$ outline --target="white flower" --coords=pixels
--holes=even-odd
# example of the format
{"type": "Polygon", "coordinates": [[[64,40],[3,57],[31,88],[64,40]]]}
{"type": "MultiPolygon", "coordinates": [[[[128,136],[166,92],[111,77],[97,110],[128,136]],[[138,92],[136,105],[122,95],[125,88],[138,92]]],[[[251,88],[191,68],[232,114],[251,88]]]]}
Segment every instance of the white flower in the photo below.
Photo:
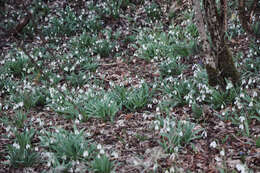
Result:
{"type": "Polygon", "coordinates": [[[248,86],[249,85],[252,83],[252,79],[250,78],[248,82],[248,86]]]}
{"type": "Polygon", "coordinates": [[[176,157],[175,153],[173,153],[170,155],[170,159],[173,161],[174,161],[176,157]]]}
{"type": "Polygon", "coordinates": [[[79,124],[79,120],[77,118],[75,121],[75,124],[79,124]]]}
{"type": "Polygon", "coordinates": [[[210,143],[210,147],[215,148],[216,148],[217,144],[214,140],[213,142],[210,143]]]}
{"type": "Polygon", "coordinates": [[[80,93],[82,94],[84,91],[83,89],[80,89],[79,92],[80,93]]]}
{"type": "Polygon", "coordinates": [[[216,156],[215,159],[218,163],[219,162],[222,160],[220,157],[216,156]]]}
{"type": "Polygon", "coordinates": [[[173,126],[174,128],[176,124],[173,120],[171,123],[172,128],[173,126]]]}
{"type": "Polygon", "coordinates": [[[256,94],[258,93],[254,91],[253,93],[253,97],[257,97],[258,94],[256,94]]]}
{"type": "Polygon", "coordinates": [[[170,169],[170,173],[174,173],[175,171],[174,167],[171,167],[170,169]]]}
{"type": "Polygon", "coordinates": [[[243,123],[245,121],[245,117],[244,116],[240,116],[239,118],[241,123],[243,123]]]}
{"type": "Polygon", "coordinates": [[[100,154],[105,154],[105,153],[104,149],[101,149],[100,152],[100,154]]]}
{"type": "Polygon", "coordinates": [[[153,170],[157,170],[158,166],[158,164],[156,162],[153,167],[153,170]]]}
{"type": "Polygon", "coordinates": [[[74,135],[79,135],[79,131],[77,130],[76,129],[74,133],[76,134],[74,135]]]}
{"type": "Polygon", "coordinates": [[[82,121],[82,115],[80,113],[78,117],[80,121],[81,119],[82,121]]]}
{"type": "Polygon", "coordinates": [[[98,151],[99,150],[102,148],[101,144],[98,144],[97,147],[98,151]]]}
{"type": "Polygon", "coordinates": [[[155,128],[156,131],[159,130],[159,125],[157,124],[156,123],[155,128]]]}
{"type": "Polygon", "coordinates": [[[62,85],[61,90],[64,91],[66,90],[66,85],[64,85],[66,84],[62,85]]]}
{"type": "Polygon", "coordinates": [[[236,167],[236,169],[242,173],[246,173],[245,165],[241,164],[237,164],[236,167]]]}
{"type": "Polygon", "coordinates": [[[40,125],[42,127],[44,124],[43,120],[42,122],[41,120],[39,123],[39,127],[40,125]]]}
{"type": "Polygon", "coordinates": [[[16,143],[14,143],[13,146],[14,147],[17,149],[20,149],[20,145],[16,143]]]}
{"type": "Polygon", "coordinates": [[[68,67],[66,67],[65,66],[64,71],[68,72],[68,67]]]}
{"type": "Polygon", "coordinates": [[[225,151],[223,149],[220,153],[221,156],[225,156],[225,151]]]}
{"type": "Polygon", "coordinates": [[[25,104],[23,102],[19,102],[18,105],[18,107],[21,107],[25,104]]]}
{"type": "Polygon", "coordinates": [[[49,160],[47,163],[47,167],[50,167],[51,166],[51,162],[49,160]]]}
{"type": "Polygon", "coordinates": [[[253,102],[251,101],[249,105],[249,107],[252,107],[253,106],[253,102]]]}
{"type": "Polygon", "coordinates": [[[84,151],[83,153],[83,157],[88,157],[89,154],[88,151],[84,151]]]}
{"type": "Polygon", "coordinates": [[[9,124],[6,128],[6,131],[9,132],[11,128],[11,126],[9,124]]]}
{"type": "Polygon", "coordinates": [[[112,154],[112,157],[113,155],[116,159],[117,158],[119,157],[118,153],[114,151],[112,154]]]}
{"type": "Polygon", "coordinates": [[[55,139],[54,138],[50,138],[50,142],[51,144],[54,143],[55,139]]]}
{"type": "Polygon", "coordinates": [[[226,87],[227,90],[231,89],[233,86],[233,84],[229,82],[226,87]]]}
{"type": "Polygon", "coordinates": [[[206,138],[207,138],[207,131],[203,131],[202,134],[203,137],[206,138]]]}
{"type": "Polygon", "coordinates": [[[30,147],[30,145],[28,143],[26,146],[26,149],[29,149],[30,147]]]}
{"type": "Polygon", "coordinates": [[[66,160],[67,156],[65,155],[63,155],[62,158],[64,160],[66,160]]]}
{"type": "Polygon", "coordinates": [[[239,127],[242,131],[244,129],[244,125],[242,124],[240,124],[239,127]]]}

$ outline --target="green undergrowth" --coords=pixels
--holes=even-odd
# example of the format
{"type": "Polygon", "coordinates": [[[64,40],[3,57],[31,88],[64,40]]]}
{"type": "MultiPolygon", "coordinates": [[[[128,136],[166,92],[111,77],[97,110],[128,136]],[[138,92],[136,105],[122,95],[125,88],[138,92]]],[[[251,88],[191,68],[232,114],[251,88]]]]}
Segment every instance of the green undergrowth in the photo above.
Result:
{"type": "MultiPolygon", "coordinates": [[[[200,60],[202,54],[197,28],[193,21],[193,11],[189,9],[182,10],[179,15],[175,14],[169,19],[161,3],[154,1],[109,0],[103,1],[82,1],[81,6],[73,1],[64,2],[67,6],[61,7],[48,6],[44,2],[36,0],[28,7],[35,15],[33,20],[40,21],[37,31],[32,21],[25,27],[18,38],[27,40],[22,43],[10,43],[8,50],[0,54],[0,106],[1,116],[0,121],[3,125],[6,133],[5,137],[9,144],[5,146],[5,166],[19,168],[42,166],[46,171],[55,172],[95,172],[106,173],[115,171],[120,159],[114,158],[110,150],[97,143],[93,136],[87,135],[91,128],[85,127],[85,123],[102,123],[113,126],[122,120],[122,115],[143,114],[147,113],[153,115],[149,128],[157,137],[156,144],[161,147],[167,156],[184,152],[187,147],[196,152],[195,142],[207,138],[206,133],[208,123],[207,112],[211,112],[216,121],[221,121],[231,123],[237,135],[245,136],[253,140],[259,148],[259,138],[254,138],[250,124],[259,123],[260,105],[260,75],[259,47],[255,41],[251,43],[248,52],[239,52],[233,57],[241,75],[241,86],[234,86],[230,80],[226,78],[227,88],[208,86],[208,77],[203,64],[200,60]],[[142,72],[134,70],[139,62],[156,67],[156,71],[149,71],[153,79],[144,78],[142,72]],[[123,81],[107,81],[107,77],[113,72],[125,74],[129,72],[130,76],[124,77],[123,81]],[[53,125],[58,118],[74,124],[62,124],[60,128],[53,125]],[[124,69],[120,72],[115,71],[114,65],[124,69]],[[41,43],[39,34],[46,39],[46,43],[41,43]],[[41,116],[43,111],[45,116],[41,116]]],[[[230,20],[227,36],[230,39],[243,33],[240,27],[236,27],[238,21],[233,16],[230,20]]],[[[10,20],[4,20],[0,22],[0,26],[9,29],[16,25],[14,19],[23,14],[19,10],[11,14],[10,20]]],[[[146,135],[141,134],[138,138],[147,141],[146,135]]],[[[169,169],[160,167],[164,171],[169,169]]]]}

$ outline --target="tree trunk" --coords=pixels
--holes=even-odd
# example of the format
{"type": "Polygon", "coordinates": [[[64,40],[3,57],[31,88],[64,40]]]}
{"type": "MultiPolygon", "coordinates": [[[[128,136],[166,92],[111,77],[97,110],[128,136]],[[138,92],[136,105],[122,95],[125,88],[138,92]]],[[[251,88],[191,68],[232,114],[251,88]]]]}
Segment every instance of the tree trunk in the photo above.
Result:
{"type": "Polygon", "coordinates": [[[203,10],[201,9],[199,0],[193,0],[195,15],[196,22],[197,26],[203,46],[203,50],[205,54],[205,58],[204,61],[206,65],[206,68],[209,80],[209,84],[212,86],[220,85],[224,90],[226,86],[226,79],[230,79],[234,84],[238,83],[240,76],[235,66],[233,61],[232,54],[226,43],[225,37],[225,33],[227,29],[227,0],[220,0],[220,9],[217,8],[216,0],[203,0],[203,10]],[[207,27],[207,32],[205,26],[205,22],[207,27]],[[202,10],[204,12],[204,16],[202,13],[202,10]]]}

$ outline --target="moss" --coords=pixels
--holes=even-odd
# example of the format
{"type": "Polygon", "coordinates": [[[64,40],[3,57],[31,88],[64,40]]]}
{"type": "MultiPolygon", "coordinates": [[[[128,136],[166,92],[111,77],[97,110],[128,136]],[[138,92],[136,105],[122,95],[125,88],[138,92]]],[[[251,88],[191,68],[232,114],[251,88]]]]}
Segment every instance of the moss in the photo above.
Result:
{"type": "Polygon", "coordinates": [[[232,53],[231,52],[227,46],[225,46],[224,50],[219,54],[218,59],[218,65],[217,69],[215,69],[206,64],[206,68],[209,80],[209,85],[212,86],[220,85],[222,89],[225,89],[226,87],[226,80],[224,79],[231,79],[232,83],[235,85],[237,85],[240,78],[240,75],[236,68],[232,57],[232,53]]]}
{"type": "Polygon", "coordinates": [[[229,48],[225,45],[225,47],[223,51],[219,54],[218,61],[218,68],[221,73],[221,75],[220,75],[223,80],[226,78],[231,80],[234,85],[238,84],[240,77],[240,75],[235,66],[232,56],[232,54],[229,48]]]}
{"type": "Polygon", "coordinates": [[[210,86],[215,86],[219,84],[218,79],[218,70],[213,68],[207,64],[206,66],[206,70],[208,75],[208,80],[209,80],[208,82],[210,86]]]}

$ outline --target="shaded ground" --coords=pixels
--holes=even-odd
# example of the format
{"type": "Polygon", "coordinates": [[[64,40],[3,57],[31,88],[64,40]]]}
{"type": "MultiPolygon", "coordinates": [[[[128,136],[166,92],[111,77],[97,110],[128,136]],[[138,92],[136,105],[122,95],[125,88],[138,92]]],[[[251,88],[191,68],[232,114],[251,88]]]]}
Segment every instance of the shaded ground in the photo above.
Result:
{"type": "MultiPolygon", "coordinates": [[[[226,172],[240,172],[235,165],[245,164],[254,172],[260,172],[260,148],[256,148],[256,140],[260,133],[260,120],[251,118],[249,123],[250,135],[246,137],[239,127],[239,123],[235,125],[231,119],[221,119],[217,117],[237,106],[231,103],[220,109],[214,109],[206,104],[202,104],[203,114],[199,119],[195,119],[191,107],[185,105],[174,107],[169,112],[179,120],[190,120],[197,123],[195,127],[204,129],[202,137],[180,147],[178,153],[166,153],[158,143],[162,138],[159,130],[155,130],[154,122],[158,116],[167,117],[166,113],[158,110],[160,100],[164,97],[162,90],[157,90],[150,104],[134,112],[128,110],[124,108],[116,113],[114,122],[105,122],[99,119],[91,118],[76,124],[78,129],[84,128],[88,138],[102,145],[109,156],[110,160],[117,164],[115,172],[164,172],[174,167],[176,172],[218,172],[220,167],[226,172]],[[217,147],[211,147],[213,141],[217,141],[217,147]],[[225,154],[221,155],[222,150],[225,154]]],[[[122,32],[118,38],[110,37],[109,44],[115,42],[119,47],[103,57],[94,51],[92,58],[98,63],[96,71],[90,74],[95,76],[89,80],[87,85],[80,87],[85,91],[93,85],[100,85],[106,92],[111,89],[111,82],[115,85],[120,85],[127,88],[136,87],[144,81],[150,84],[162,83],[160,71],[160,61],[147,61],[135,54],[141,45],[125,38],[132,35],[138,35],[139,30],[146,27],[152,27],[156,20],[148,21],[150,13],[144,10],[147,4],[137,1],[130,1],[133,6],[129,7],[124,7],[119,11],[124,14],[118,18],[105,12],[101,14],[101,29],[97,34],[97,38],[106,40],[107,36],[101,31],[106,28],[111,28],[112,34],[120,28],[122,32]],[[121,58],[116,58],[119,53],[121,58]]],[[[70,51],[71,47],[67,47],[68,42],[78,34],[60,37],[55,44],[56,37],[50,40],[48,44],[42,43],[41,34],[32,29],[33,23],[28,23],[17,36],[15,32],[11,33],[0,29],[1,62],[16,45],[24,44],[27,51],[31,53],[34,47],[43,47],[58,44],[51,51],[45,50],[47,55],[54,54],[64,54],[70,51]],[[23,39],[26,44],[21,43],[23,39]]],[[[32,127],[39,131],[53,127],[61,127],[67,130],[72,130],[76,117],[59,114],[45,105],[32,107],[28,111],[24,127],[32,127]]],[[[6,146],[13,143],[14,134],[6,129],[14,121],[15,109],[11,107],[6,109],[1,109],[0,144],[1,158],[0,172],[34,172],[51,171],[58,172],[57,168],[52,170],[44,163],[29,169],[17,168],[11,168],[6,159],[6,146]]],[[[58,15],[56,9],[65,9],[70,6],[77,15],[84,6],[85,1],[71,3],[60,1],[48,1],[45,5],[50,7],[50,12],[41,15],[52,16],[58,15]]],[[[159,19],[166,34],[170,31],[169,26],[172,21],[167,18],[172,4],[165,1],[154,1],[162,10],[159,19]]],[[[13,5],[9,1],[6,5],[6,10],[10,10],[6,16],[1,15],[1,21],[14,17],[14,24],[8,27],[10,32],[21,20],[10,13],[14,11],[22,11],[19,17],[26,14],[25,8],[17,3],[13,5]]],[[[184,77],[192,77],[194,73],[193,65],[199,63],[202,55],[199,53],[180,60],[181,63],[186,64],[188,68],[181,72],[184,77]]],[[[249,42],[243,35],[229,41],[235,55],[238,52],[247,53],[249,42]]],[[[191,5],[184,0],[182,5],[175,4],[176,19],[172,22],[174,26],[181,25],[185,19],[180,12],[187,10],[191,5]]],[[[43,62],[42,67],[46,67],[62,77],[67,75],[61,62],[55,70],[50,64],[59,60],[54,58],[43,62]]],[[[33,86],[43,86],[46,81],[42,78],[37,79],[37,72],[33,72],[23,79],[33,82],[33,86]]],[[[255,91],[259,94],[259,72],[254,76],[257,82],[248,88],[248,93],[255,91]]],[[[0,99],[1,105],[9,104],[10,93],[2,92],[0,99]]],[[[49,24],[40,16],[37,25],[40,28],[49,24]]],[[[23,89],[22,76],[13,78],[23,89]]],[[[33,144],[37,145],[40,140],[37,135],[33,139],[33,144]]],[[[65,76],[56,86],[67,83],[65,76]]],[[[83,68],[79,64],[74,72],[78,72],[83,68]]],[[[254,111],[251,116],[260,117],[254,111]]],[[[7,22],[2,22],[1,25],[7,26],[7,22]]],[[[92,3],[102,4],[99,0],[92,3]]],[[[259,106],[259,98],[255,104],[259,106]]],[[[68,81],[68,87],[73,88],[68,81]]],[[[17,129],[23,132],[25,128],[17,129]]],[[[40,152],[45,150],[40,147],[40,152]]],[[[179,80],[183,80],[179,75],[179,80]]],[[[231,113],[231,117],[236,116],[231,113]]]]}

